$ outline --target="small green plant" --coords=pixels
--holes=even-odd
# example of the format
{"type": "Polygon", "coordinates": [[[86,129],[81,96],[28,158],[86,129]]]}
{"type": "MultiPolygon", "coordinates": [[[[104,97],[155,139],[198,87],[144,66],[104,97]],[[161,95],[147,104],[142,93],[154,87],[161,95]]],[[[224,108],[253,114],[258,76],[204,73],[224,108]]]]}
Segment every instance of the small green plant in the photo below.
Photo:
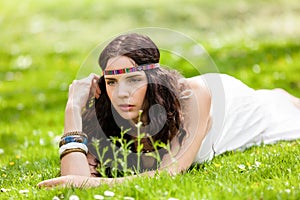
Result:
{"type": "MultiPolygon", "coordinates": [[[[154,151],[150,152],[148,152],[147,151],[146,156],[149,156],[155,159],[156,161],[156,165],[158,168],[161,162],[161,157],[159,153],[159,149],[164,148],[162,149],[167,149],[169,145],[169,142],[167,145],[159,140],[158,140],[154,142],[151,136],[148,136],[149,140],[150,139],[152,146],[153,144],[154,151]]],[[[171,151],[167,151],[170,153],[171,155],[171,151]]]]}
{"type": "Polygon", "coordinates": [[[142,124],[141,120],[142,110],[139,111],[138,123],[136,124],[137,130],[137,143],[138,141],[137,148],[137,172],[140,172],[140,164],[141,152],[143,148],[143,144],[141,144],[141,139],[145,136],[144,132],[142,135],[140,132],[140,131],[142,124]]]}
{"type": "Polygon", "coordinates": [[[112,165],[111,172],[113,178],[114,176],[114,178],[118,176],[118,167],[119,159],[118,157],[120,150],[119,148],[118,150],[116,145],[118,140],[118,137],[110,137],[111,142],[112,141],[111,145],[113,157],[112,161],[112,165]]]}
{"type": "Polygon", "coordinates": [[[120,134],[121,136],[122,137],[117,140],[119,143],[121,147],[120,149],[123,157],[123,161],[122,159],[119,159],[119,161],[123,170],[123,176],[133,175],[133,171],[129,169],[128,168],[128,157],[130,153],[130,145],[134,143],[134,141],[132,140],[128,141],[124,139],[124,135],[129,131],[131,130],[129,129],[123,130],[123,127],[121,127],[121,132],[120,134]]]}
{"type": "Polygon", "coordinates": [[[92,144],[94,147],[96,151],[99,161],[100,164],[97,166],[97,170],[100,174],[103,177],[107,177],[106,171],[106,167],[111,161],[111,159],[105,159],[104,161],[104,157],[108,150],[108,146],[104,147],[102,151],[102,153],[100,153],[99,146],[100,148],[101,139],[99,139],[93,138],[92,140],[92,144]]]}
{"type": "Polygon", "coordinates": [[[144,146],[140,141],[146,136],[150,139],[152,146],[153,144],[154,151],[145,153],[145,156],[153,157],[156,161],[157,168],[161,162],[161,157],[159,153],[159,149],[164,149],[172,156],[169,142],[167,145],[159,140],[154,142],[152,138],[149,134],[141,133],[141,129],[142,123],[141,121],[142,109],[139,113],[138,121],[136,125],[137,129],[137,145],[136,149],[137,157],[137,164],[136,168],[132,169],[128,168],[128,157],[131,151],[130,147],[134,142],[134,140],[127,141],[123,136],[128,133],[131,129],[126,129],[124,130],[121,126],[120,137],[110,137],[112,153],[113,157],[112,159],[104,159],[105,155],[108,151],[108,146],[104,147],[101,153],[99,149],[101,140],[93,138],[92,143],[96,151],[100,163],[97,169],[102,177],[109,177],[106,170],[108,165],[111,164],[111,177],[126,176],[135,174],[139,174],[141,171],[141,161],[142,151],[144,146]],[[119,166],[121,167],[121,171],[119,170],[119,166]]]}

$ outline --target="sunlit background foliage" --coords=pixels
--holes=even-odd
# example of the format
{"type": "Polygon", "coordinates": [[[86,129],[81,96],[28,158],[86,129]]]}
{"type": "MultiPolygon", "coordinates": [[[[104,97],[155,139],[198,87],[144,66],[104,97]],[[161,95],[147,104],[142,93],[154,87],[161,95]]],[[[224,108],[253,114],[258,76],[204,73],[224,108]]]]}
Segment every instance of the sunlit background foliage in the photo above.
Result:
{"type": "MultiPolygon", "coordinates": [[[[182,32],[201,44],[205,48],[220,71],[235,76],[254,88],[265,88],[282,87],[294,94],[300,96],[300,7],[298,0],[229,0],[225,1],[209,0],[164,0],[140,1],[136,0],[98,1],[45,0],[41,1],[28,0],[22,1],[11,0],[0,2],[0,184],[0,199],[55,199],[63,198],[98,199],[104,198],[126,199],[272,199],[300,199],[300,152],[299,141],[288,143],[283,142],[273,146],[255,147],[243,153],[237,152],[230,152],[215,159],[210,163],[196,166],[187,173],[173,177],[163,175],[155,179],[142,178],[110,188],[106,185],[99,188],[86,190],[68,189],[40,190],[34,186],[40,181],[55,176],[59,173],[59,163],[57,144],[63,129],[64,108],[67,98],[68,85],[76,78],[79,68],[92,49],[99,44],[123,32],[137,28],[148,27],[160,27],[182,32]]],[[[185,72],[185,65],[182,60],[166,57],[175,68],[180,66],[181,71],[185,72]]],[[[185,76],[196,75],[192,72],[186,71],[185,76]]]]}

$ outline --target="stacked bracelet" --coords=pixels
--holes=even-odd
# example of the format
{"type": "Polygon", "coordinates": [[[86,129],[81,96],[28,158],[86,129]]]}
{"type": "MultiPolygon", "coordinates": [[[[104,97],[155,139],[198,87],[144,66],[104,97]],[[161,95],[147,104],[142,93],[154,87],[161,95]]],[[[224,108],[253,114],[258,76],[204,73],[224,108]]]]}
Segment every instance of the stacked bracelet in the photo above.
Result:
{"type": "Polygon", "coordinates": [[[80,152],[85,154],[86,155],[88,151],[87,144],[88,139],[86,134],[82,132],[76,131],[72,132],[65,133],[61,138],[61,140],[59,143],[59,149],[60,159],[61,159],[66,155],[73,152],[80,152]]]}
{"type": "Polygon", "coordinates": [[[72,136],[77,135],[82,136],[87,138],[88,136],[84,133],[80,131],[74,131],[70,132],[64,133],[62,137],[61,138],[68,136],[72,136]]]}
{"type": "Polygon", "coordinates": [[[87,145],[87,138],[82,136],[76,135],[69,135],[71,136],[62,137],[61,141],[59,143],[59,147],[60,147],[71,142],[75,142],[82,143],[86,145],[87,145]]]}
{"type": "Polygon", "coordinates": [[[61,159],[66,155],[73,152],[79,152],[84,154],[87,155],[87,153],[83,150],[79,148],[76,148],[72,149],[68,149],[64,151],[60,154],[60,159],[61,159]]]}
{"type": "Polygon", "coordinates": [[[59,154],[61,154],[66,150],[79,148],[83,150],[87,153],[88,151],[88,149],[86,145],[82,143],[75,142],[71,142],[69,143],[68,143],[64,145],[59,148],[59,154]]]}

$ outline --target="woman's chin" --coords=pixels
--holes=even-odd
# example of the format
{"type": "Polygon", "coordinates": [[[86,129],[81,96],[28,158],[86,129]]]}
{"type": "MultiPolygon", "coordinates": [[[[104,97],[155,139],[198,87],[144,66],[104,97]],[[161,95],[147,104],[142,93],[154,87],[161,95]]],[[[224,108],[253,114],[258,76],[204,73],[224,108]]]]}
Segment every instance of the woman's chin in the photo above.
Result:
{"type": "Polygon", "coordinates": [[[128,120],[133,120],[138,118],[138,114],[137,114],[133,112],[119,112],[120,116],[125,119],[128,120]]]}

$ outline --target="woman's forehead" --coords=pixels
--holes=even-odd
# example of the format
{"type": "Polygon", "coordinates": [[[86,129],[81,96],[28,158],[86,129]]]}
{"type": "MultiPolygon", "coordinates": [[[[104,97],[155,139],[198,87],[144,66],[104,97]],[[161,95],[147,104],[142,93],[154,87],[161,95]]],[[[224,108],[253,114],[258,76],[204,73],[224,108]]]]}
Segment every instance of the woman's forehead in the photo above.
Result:
{"type": "Polygon", "coordinates": [[[119,56],[111,58],[110,58],[107,63],[107,67],[106,65],[105,71],[110,70],[116,70],[121,69],[134,67],[136,65],[134,61],[128,57],[124,56],[119,56]]]}

